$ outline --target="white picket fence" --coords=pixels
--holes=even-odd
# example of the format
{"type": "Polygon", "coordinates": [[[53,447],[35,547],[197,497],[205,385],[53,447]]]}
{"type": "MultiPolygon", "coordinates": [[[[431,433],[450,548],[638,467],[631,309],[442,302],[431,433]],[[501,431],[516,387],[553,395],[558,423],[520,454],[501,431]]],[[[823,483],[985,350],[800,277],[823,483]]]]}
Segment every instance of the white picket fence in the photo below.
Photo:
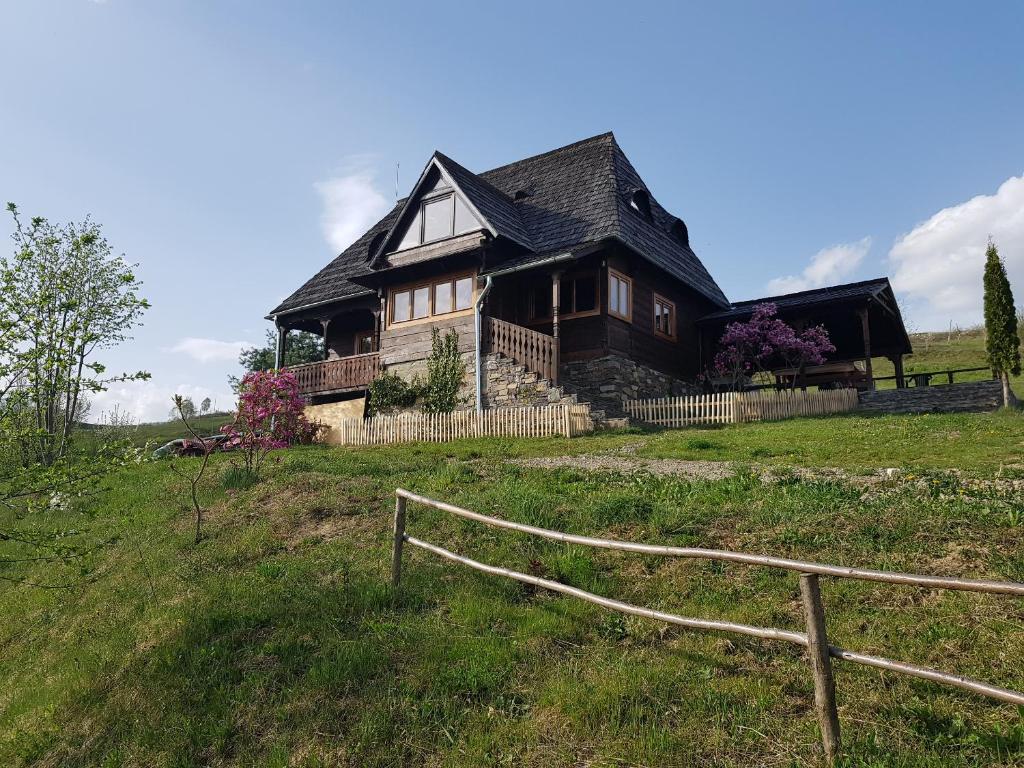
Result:
{"type": "Polygon", "coordinates": [[[654,425],[673,428],[704,424],[723,424],[783,419],[801,416],[814,416],[846,412],[858,407],[857,390],[849,389],[813,391],[759,391],[739,393],[721,393],[697,396],[684,396],[626,401],[624,408],[630,417],[654,425]]]}
{"type": "Polygon", "coordinates": [[[516,437],[574,436],[592,431],[593,425],[589,404],[559,405],[497,409],[481,411],[458,411],[446,414],[405,413],[392,415],[379,415],[365,419],[352,417],[341,419],[332,429],[337,429],[340,445],[378,445],[414,442],[447,442],[465,438],[489,436],[516,437]]]}

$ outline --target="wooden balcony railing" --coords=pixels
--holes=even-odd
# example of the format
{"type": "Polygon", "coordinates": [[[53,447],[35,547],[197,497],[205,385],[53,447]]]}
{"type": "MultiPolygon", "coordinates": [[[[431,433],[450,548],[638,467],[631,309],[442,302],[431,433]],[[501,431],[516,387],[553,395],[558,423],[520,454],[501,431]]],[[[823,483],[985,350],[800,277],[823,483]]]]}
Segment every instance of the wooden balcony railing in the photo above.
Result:
{"type": "Polygon", "coordinates": [[[379,353],[371,353],[287,367],[297,378],[301,394],[307,395],[365,388],[378,375],[380,368],[379,353]]]}
{"type": "Polygon", "coordinates": [[[491,317],[483,317],[483,345],[486,352],[501,353],[533,372],[557,385],[558,381],[558,351],[556,338],[533,330],[491,317]]]}

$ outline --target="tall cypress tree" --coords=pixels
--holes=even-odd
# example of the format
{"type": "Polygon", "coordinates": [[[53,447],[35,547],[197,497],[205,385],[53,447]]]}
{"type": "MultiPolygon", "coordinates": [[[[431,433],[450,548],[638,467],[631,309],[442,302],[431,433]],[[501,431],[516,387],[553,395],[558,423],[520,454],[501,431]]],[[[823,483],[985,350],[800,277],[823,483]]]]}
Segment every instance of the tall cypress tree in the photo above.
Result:
{"type": "Polygon", "coordinates": [[[986,332],[986,349],[989,365],[1002,382],[1005,407],[1016,406],[1016,399],[1009,384],[1009,375],[1020,375],[1021,369],[1020,343],[1014,300],[1003,262],[1000,258],[995,244],[990,241],[987,249],[984,276],[984,312],[986,332]]]}

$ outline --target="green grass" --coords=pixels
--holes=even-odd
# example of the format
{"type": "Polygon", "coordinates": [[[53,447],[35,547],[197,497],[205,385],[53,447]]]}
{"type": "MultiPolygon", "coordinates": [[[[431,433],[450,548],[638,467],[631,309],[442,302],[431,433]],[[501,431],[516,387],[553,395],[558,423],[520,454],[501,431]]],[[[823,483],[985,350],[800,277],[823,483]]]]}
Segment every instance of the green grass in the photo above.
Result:
{"type": "MultiPolygon", "coordinates": [[[[142,423],[130,429],[130,434],[133,441],[140,445],[150,443],[155,446],[162,445],[175,439],[190,437],[189,432],[178,419],[164,422],[142,423]]],[[[196,417],[189,421],[194,429],[202,436],[219,433],[221,427],[231,421],[231,414],[219,413],[196,417]]]]}
{"type": "MultiPolygon", "coordinates": [[[[798,648],[776,643],[672,630],[450,565],[419,551],[407,552],[401,592],[388,588],[392,494],[397,484],[487,513],[579,533],[761,552],[867,566],[1024,580],[1024,521],[1019,494],[999,488],[978,490],[969,479],[1021,476],[1024,423],[1019,415],[992,415],[826,419],[676,432],[606,434],[572,440],[489,440],[371,449],[299,448],[273,454],[266,479],[247,489],[229,469],[231,456],[215,455],[203,498],[210,510],[206,539],[194,547],[181,483],[163,463],[148,463],[122,474],[95,506],[90,535],[114,541],[92,558],[90,574],[72,591],[0,585],[0,765],[119,766],[684,766],[817,765],[819,760],[810,676],[798,648]],[[523,468],[509,458],[616,450],[625,447],[638,455],[867,469],[905,467],[916,478],[870,489],[836,480],[787,480],[767,485],[748,471],[718,482],[523,468]],[[942,470],[965,467],[961,480],[942,470]]],[[[479,526],[412,504],[409,533],[488,562],[539,573],[609,596],[674,612],[772,626],[801,628],[797,586],[793,574],[695,561],[671,561],[563,546],[479,526]]],[[[1017,689],[1024,687],[1024,637],[1020,600],[825,580],[823,586],[831,638],[846,647],[954,670],[1017,689]]],[[[1018,710],[937,686],[838,663],[837,682],[848,766],[980,766],[1024,764],[1024,721],[1018,710]]],[[[42,567],[1,573],[48,579],[42,567]]]]}
{"type": "MultiPolygon", "coordinates": [[[[955,330],[949,333],[927,333],[913,334],[910,339],[915,353],[904,358],[904,370],[907,375],[917,372],[926,372],[981,367],[986,367],[985,339],[983,329],[955,330]]],[[[873,372],[875,376],[891,376],[895,373],[891,362],[884,358],[873,359],[873,372]]],[[[992,378],[989,371],[979,371],[974,373],[957,374],[953,381],[978,381],[992,378]]],[[[1024,377],[1010,377],[1013,388],[1017,396],[1024,396],[1024,377]]],[[[891,388],[895,386],[895,382],[879,382],[880,387],[891,388]]],[[[942,384],[946,381],[932,380],[942,384]]]]}

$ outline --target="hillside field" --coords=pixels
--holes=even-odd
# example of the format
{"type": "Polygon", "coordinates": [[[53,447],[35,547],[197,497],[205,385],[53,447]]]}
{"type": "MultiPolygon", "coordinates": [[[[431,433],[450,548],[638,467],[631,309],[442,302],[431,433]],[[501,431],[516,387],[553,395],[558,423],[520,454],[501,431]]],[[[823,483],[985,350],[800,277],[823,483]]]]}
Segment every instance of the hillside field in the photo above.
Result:
{"type": "MultiPolygon", "coordinates": [[[[390,528],[396,485],[493,515],[569,531],[642,541],[726,548],[862,566],[1024,581],[1024,419],[1017,414],[813,419],[681,431],[610,433],[574,439],[490,440],[371,449],[298,448],[274,454],[262,482],[244,489],[228,471],[231,455],[217,455],[202,494],[210,513],[204,540],[193,546],[183,484],[163,462],[144,463],[119,475],[82,521],[100,547],[83,571],[7,563],[0,576],[76,584],[68,590],[0,584],[0,766],[684,766],[819,765],[820,754],[810,678],[800,649],[785,644],[672,629],[447,564],[419,550],[407,553],[402,590],[389,588],[390,528]]],[[[411,505],[409,533],[486,562],[540,574],[608,596],[687,615],[803,629],[796,576],[766,569],[585,550],[499,531],[411,505]]],[[[1024,688],[1024,604],[1018,599],[823,579],[830,639],[846,647],[956,671],[1019,690],[1024,688]]],[[[1024,718],[1015,708],[919,681],[836,662],[846,766],[986,766],[1024,764],[1024,718]]]]}

